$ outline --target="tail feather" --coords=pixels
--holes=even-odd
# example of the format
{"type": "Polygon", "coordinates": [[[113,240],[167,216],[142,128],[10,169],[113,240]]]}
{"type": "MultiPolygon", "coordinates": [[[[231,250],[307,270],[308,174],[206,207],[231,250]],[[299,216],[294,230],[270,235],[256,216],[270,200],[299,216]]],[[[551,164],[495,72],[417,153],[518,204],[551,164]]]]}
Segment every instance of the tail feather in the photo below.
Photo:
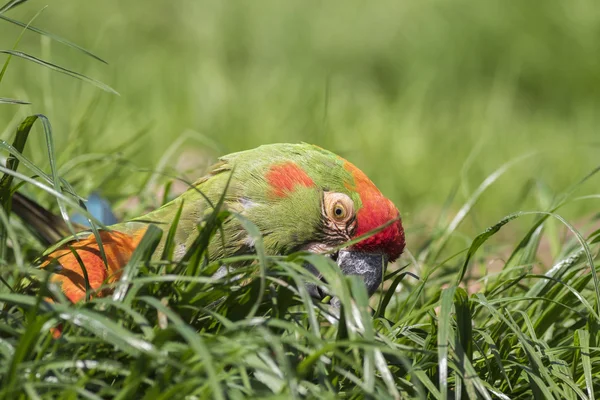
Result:
{"type": "MultiPolygon", "coordinates": [[[[24,223],[27,228],[44,244],[48,246],[57,242],[67,236],[72,234],[67,224],[61,216],[53,213],[27,197],[16,191],[12,198],[12,210],[24,223]]],[[[72,224],[76,232],[87,229],[87,228],[78,224],[72,224]]]]}

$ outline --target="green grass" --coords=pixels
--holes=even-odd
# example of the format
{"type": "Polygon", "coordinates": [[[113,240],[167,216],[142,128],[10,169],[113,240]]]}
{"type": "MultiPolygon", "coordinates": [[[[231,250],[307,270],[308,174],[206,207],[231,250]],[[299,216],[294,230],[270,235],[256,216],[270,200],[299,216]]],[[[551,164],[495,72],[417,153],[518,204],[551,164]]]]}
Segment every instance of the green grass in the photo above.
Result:
{"type": "MultiPolygon", "coordinates": [[[[600,60],[597,38],[600,14],[593,1],[520,3],[457,1],[363,3],[279,2],[171,2],[155,0],[138,4],[108,0],[94,4],[68,0],[38,13],[42,6],[33,0],[2,14],[44,30],[41,35],[0,19],[0,48],[10,60],[0,77],[0,104],[2,156],[13,156],[1,171],[0,286],[0,395],[5,398],[265,398],[413,398],[590,399],[600,396],[600,284],[597,271],[600,240],[597,185],[600,60]],[[199,240],[182,262],[148,261],[158,237],[150,230],[111,296],[75,306],[60,301],[51,306],[41,300],[50,293],[61,296],[32,263],[44,248],[13,217],[7,224],[12,190],[21,189],[58,212],[77,210],[78,196],[99,188],[114,201],[122,218],[134,216],[182,190],[170,182],[175,175],[193,181],[217,155],[270,142],[302,140],[318,144],[353,160],[400,207],[407,230],[408,251],[389,271],[380,292],[369,300],[360,282],[342,277],[328,259],[306,254],[275,257],[248,255],[257,263],[219,280],[210,276],[223,262],[204,264],[205,243],[199,240]],[[327,278],[329,290],[341,300],[341,311],[311,299],[301,283],[314,279],[301,265],[312,262],[327,278]],[[23,279],[36,282],[37,291],[18,290],[23,279]],[[64,334],[53,340],[50,328],[61,323],[64,334]]],[[[226,213],[215,213],[202,235],[210,236],[226,213]]]]}

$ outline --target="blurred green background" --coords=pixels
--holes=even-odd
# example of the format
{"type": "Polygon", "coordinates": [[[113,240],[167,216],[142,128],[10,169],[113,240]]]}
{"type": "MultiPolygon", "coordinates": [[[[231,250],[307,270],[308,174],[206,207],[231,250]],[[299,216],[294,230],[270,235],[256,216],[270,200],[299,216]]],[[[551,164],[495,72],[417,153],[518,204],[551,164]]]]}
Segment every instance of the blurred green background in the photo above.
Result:
{"type": "MultiPolygon", "coordinates": [[[[33,24],[73,41],[110,62],[107,66],[63,45],[27,31],[18,49],[105,82],[121,94],[111,95],[92,86],[19,59],[13,60],[0,87],[0,96],[29,100],[32,106],[0,105],[0,134],[7,140],[23,116],[42,112],[52,121],[59,164],[78,166],[64,173],[84,195],[98,187],[115,200],[139,192],[140,182],[147,183],[148,174],[130,167],[186,169],[190,176],[199,176],[215,156],[272,142],[312,142],[338,153],[359,166],[400,208],[410,235],[430,233],[449,195],[456,193],[445,217],[450,219],[478,185],[492,172],[510,160],[535,151],[540,153],[514,166],[485,193],[463,230],[476,233],[509,213],[523,209],[545,209],[554,195],[576,182],[600,162],[600,8],[595,1],[403,1],[230,1],[147,0],[143,2],[65,0],[51,3],[33,24]],[[76,164],[89,154],[110,155],[87,164],[76,164]]],[[[33,0],[9,12],[9,16],[26,22],[47,3],[33,0]]],[[[11,48],[21,29],[0,20],[0,48],[11,48]]],[[[597,201],[573,203],[563,212],[575,220],[597,209],[597,201]]],[[[41,166],[46,158],[42,132],[38,130],[27,152],[41,166]]],[[[599,178],[594,178],[576,193],[594,193],[599,178]]]]}

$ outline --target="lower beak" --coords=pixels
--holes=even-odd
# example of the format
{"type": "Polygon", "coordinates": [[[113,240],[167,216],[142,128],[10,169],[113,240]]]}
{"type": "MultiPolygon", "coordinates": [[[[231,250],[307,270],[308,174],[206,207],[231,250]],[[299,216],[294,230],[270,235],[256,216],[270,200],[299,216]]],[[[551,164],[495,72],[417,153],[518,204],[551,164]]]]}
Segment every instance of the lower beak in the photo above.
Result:
{"type": "MultiPolygon", "coordinates": [[[[340,250],[337,256],[336,262],[344,275],[357,275],[361,277],[366,286],[369,297],[375,292],[382,282],[385,269],[387,265],[387,257],[380,253],[368,253],[349,250],[340,250]]],[[[307,288],[312,297],[323,298],[324,294],[322,290],[316,286],[311,284],[307,288]]],[[[318,275],[318,273],[314,267],[309,266],[309,269],[318,275]]]]}

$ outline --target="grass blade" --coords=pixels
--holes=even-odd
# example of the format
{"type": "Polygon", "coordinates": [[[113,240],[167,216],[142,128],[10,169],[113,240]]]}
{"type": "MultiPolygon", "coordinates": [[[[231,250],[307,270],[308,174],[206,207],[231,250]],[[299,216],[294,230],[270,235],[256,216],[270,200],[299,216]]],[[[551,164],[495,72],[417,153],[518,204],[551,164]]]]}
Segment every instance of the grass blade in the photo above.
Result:
{"type": "Polygon", "coordinates": [[[588,331],[583,329],[578,329],[575,334],[575,340],[578,344],[581,349],[580,353],[581,357],[581,362],[583,367],[586,386],[587,392],[590,400],[595,400],[594,389],[595,386],[592,373],[592,367],[590,357],[590,349],[589,344],[590,340],[590,336],[588,331]]]}
{"type": "Polygon", "coordinates": [[[19,51],[9,50],[0,50],[0,53],[9,55],[21,58],[34,63],[38,64],[56,71],[81,80],[85,82],[93,85],[107,92],[117,95],[119,95],[119,93],[106,84],[84,75],[68,69],[46,61],[40,59],[36,57],[19,51]]]}
{"type": "MultiPolygon", "coordinates": [[[[0,226],[0,259],[6,259],[7,245],[8,236],[12,231],[8,224],[8,220],[6,217],[11,212],[11,188],[14,177],[8,173],[4,173],[0,181],[0,201],[3,211],[3,222],[0,226]]],[[[15,136],[13,147],[17,152],[22,152],[27,141],[31,128],[37,119],[34,115],[26,118],[18,127],[15,136]]],[[[13,156],[9,156],[6,162],[6,168],[10,171],[16,171],[19,165],[19,160],[13,156]]],[[[14,245],[18,247],[18,243],[13,240],[14,245]]],[[[22,265],[22,259],[19,264],[22,265]]]]}
{"type": "Polygon", "coordinates": [[[30,103],[26,101],[16,99],[6,98],[0,97],[0,104],[5,104],[24,105],[28,105],[32,103],[30,103]]]}
{"type": "Polygon", "coordinates": [[[159,243],[163,233],[161,229],[154,225],[149,225],[140,242],[134,251],[127,265],[123,268],[121,276],[112,297],[115,302],[123,301],[127,292],[128,287],[133,279],[137,274],[139,270],[139,264],[144,261],[149,261],[159,243]]]}
{"type": "Polygon", "coordinates": [[[0,7],[0,14],[4,13],[12,8],[13,8],[26,2],[28,0],[9,0],[4,6],[0,7]]]}
{"type": "Polygon", "coordinates": [[[455,288],[454,286],[443,290],[440,299],[440,311],[438,317],[438,341],[437,345],[438,351],[439,386],[442,400],[448,399],[448,371],[450,339],[453,335],[451,319],[451,313],[456,286],[455,288]]]}
{"type": "Polygon", "coordinates": [[[10,18],[0,12],[0,19],[13,24],[21,27],[36,33],[50,38],[55,41],[79,51],[94,59],[103,63],[108,64],[105,60],[97,56],[88,50],[70,41],[52,33],[38,28],[24,23],[20,21],[10,18]]]}
{"type": "Polygon", "coordinates": [[[198,355],[202,361],[205,367],[211,386],[213,390],[212,394],[213,398],[223,400],[225,399],[219,380],[213,366],[212,356],[208,348],[199,335],[196,334],[183,320],[164,305],[158,299],[144,296],[138,299],[144,301],[167,316],[185,340],[190,344],[192,348],[198,355]]]}
{"type": "Polygon", "coordinates": [[[459,211],[444,231],[435,247],[432,260],[436,260],[441,252],[443,250],[451,236],[478,201],[484,192],[496,181],[513,166],[520,162],[530,158],[534,155],[534,153],[524,155],[504,164],[485,179],[475,191],[459,211]]]}

